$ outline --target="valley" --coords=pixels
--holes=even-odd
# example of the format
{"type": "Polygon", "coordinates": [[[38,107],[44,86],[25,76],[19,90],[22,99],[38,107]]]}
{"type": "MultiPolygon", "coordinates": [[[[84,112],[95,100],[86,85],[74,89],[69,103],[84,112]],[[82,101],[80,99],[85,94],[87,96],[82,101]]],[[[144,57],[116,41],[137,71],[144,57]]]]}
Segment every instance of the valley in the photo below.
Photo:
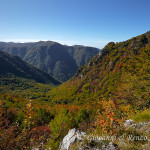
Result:
{"type": "MultiPolygon", "coordinates": [[[[64,137],[70,129],[75,128],[88,134],[111,136],[120,136],[124,133],[150,137],[149,131],[144,133],[130,129],[123,129],[124,121],[131,118],[137,121],[144,121],[140,118],[137,119],[136,115],[145,117],[145,122],[149,122],[150,90],[150,31],[143,34],[123,42],[116,43],[112,42],[108,43],[100,52],[96,49],[79,46],[66,47],[54,42],[41,42],[24,44],[6,43],[0,42],[0,56],[0,140],[0,149],[4,150],[11,149],[35,149],[33,148],[59,150],[59,145],[64,137]],[[51,66],[55,62],[54,66],[58,66],[62,65],[61,69],[65,72],[63,75],[58,73],[57,67],[52,71],[57,70],[55,73],[49,72],[46,68],[41,66],[46,63],[51,66]],[[61,63],[55,57],[58,53],[62,55],[58,57],[63,61],[61,63]],[[33,65],[41,69],[34,68],[33,65]],[[58,79],[65,83],[62,83],[56,79],[58,79]],[[53,78],[51,75],[58,78],[53,78]],[[69,71],[65,70],[66,67],[69,71]],[[61,48],[63,51],[61,54],[61,48]]],[[[128,144],[128,149],[139,149],[145,144],[149,144],[148,141],[138,141],[130,143],[126,140],[126,144],[128,144]]],[[[120,145],[119,141],[113,141],[115,144],[120,145]]],[[[95,142],[94,146],[102,147],[95,142]]],[[[102,141],[107,145],[109,141],[102,141]]],[[[85,141],[85,143],[90,145],[89,141],[85,141]]],[[[73,150],[75,149],[75,145],[73,145],[73,150]]]]}

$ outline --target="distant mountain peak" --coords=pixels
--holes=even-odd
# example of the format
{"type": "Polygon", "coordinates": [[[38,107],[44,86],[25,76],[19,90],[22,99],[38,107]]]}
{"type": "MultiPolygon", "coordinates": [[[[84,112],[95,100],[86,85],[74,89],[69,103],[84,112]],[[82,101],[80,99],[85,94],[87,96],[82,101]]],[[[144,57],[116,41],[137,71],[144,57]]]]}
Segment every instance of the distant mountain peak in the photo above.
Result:
{"type": "Polygon", "coordinates": [[[87,47],[79,45],[73,46],[66,46],[56,42],[52,41],[37,41],[39,42],[23,43],[10,43],[0,42],[0,50],[2,50],[8,53],[18,56],[29,63],[42,70],[50,74],[50,75],[63,82],[71,78],[76,72],[78,68],[79,67],[89,61],[92,57],[96,55],[99,51],[97,48],[91,47],[87,47]]]}

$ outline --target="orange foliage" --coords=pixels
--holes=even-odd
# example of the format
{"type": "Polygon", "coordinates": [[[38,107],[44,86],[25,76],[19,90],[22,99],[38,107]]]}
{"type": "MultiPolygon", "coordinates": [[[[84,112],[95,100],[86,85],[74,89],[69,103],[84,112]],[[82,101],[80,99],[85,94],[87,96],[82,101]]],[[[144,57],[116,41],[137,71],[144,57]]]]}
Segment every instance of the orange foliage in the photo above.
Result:
{"type": "Polygon", "coordinates": [[[109,101],[103,100],[100,102],[99,103],[99,108],[97,112],[96,121],[94,123],[95,128],[96,126],[97,132],[97,133],[102,134],[107,134],[112,135],[117,134],[117,130],[118,128],[124,121],[129,114],[129,110],[130,106],[129,105],[127,106],[121,106],[118,108],[114,102],[113,100],[109,99],[109,101]]]}

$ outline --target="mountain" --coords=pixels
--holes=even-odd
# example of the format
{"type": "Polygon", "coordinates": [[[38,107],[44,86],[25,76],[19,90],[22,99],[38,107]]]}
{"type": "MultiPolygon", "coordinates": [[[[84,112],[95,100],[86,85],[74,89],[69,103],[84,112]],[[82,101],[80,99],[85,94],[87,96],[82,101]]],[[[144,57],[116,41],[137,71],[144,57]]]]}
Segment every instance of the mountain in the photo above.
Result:
{"type": "Polygon", "coordinates": [[[55,103],[64,104],[62,103],[69,104],[73,103],[76,104],[85,104],[100,101],[104,98],[105,100],[110,98],[117,102],[125,104],[123,105],[131,104],[131,106],[140,108],[144,107],[148,107],[150,104],[150,96],[149,98],[150,93],[149,88],[150,90],[150,59],[149,61],[150,55],[150,32],[146,33],[126,41],[118,43],[111,42],[107,45],[95,56],[86,64],[78,69],[77,74],[70,80],[64,83],[55,89],[50,92],[51,101],[55,103]]]}
{"type": "MultiPolygon", "coordinates": [[[[150,103],[150,38],[150,32],[146,33],[123,42],[117,43],[111,42],[104,47],[104,49],[95,56],[87,63],[84,66],[80,67],[74,77],[59,86],[55,88],[39,84],[34,86],[35,82],[31,82],[31,88],[21,85],[26,83],[29,76],[29,74],[22,75],[22,71],[27,73],[30,71],[24,71],[25,65],[19,65],[22,61],[20,58],[12,56],[2,52],[3,61],[4,71],[1,68],[1,72],[4,72],[7,76],[7,72],[13,73],[16,78],[20,74],[22,84],[18,83],[11,87],[12,81],[9,85],[11,88],[7,91],[8,86],[0,86],[0,127],[1,127],[0,138],[3,139],[0,145],[0,149],[32,149],[36,148],[58,150],[61,142],[70,129],[76,130],[74,129],[76,128],[88,134],[88,138],[81,143],[73,143],[70,148],[73,149],[77,149],[86,147],[91,148],[107,149],[107,145],[114,146],[118,149],[143,149],[143,147],[149,149],[147,137],[149,138],[149,119],[150,113],[149,109],[150,103]],[[138,120],[139,124],[130,119],[138,120]],[[10,57],[15,58],[13,61],[10,57]],[[8,58],[11,61],[7,62],[8,58]],[[142,140],[144,136],[146,139],[142,140]]],[[[75,51],[71,47],[68,51],[71,57],[75,57],[75,51]]],[[[3,77],[1,74],[0,84],[4,83],[9,79],[14,79],[13,76],[2,81],[3,77]]]]}
{"type": "Polygon", "coordinates": [[[60,82],[56,80],[48,74],[34,67],[28,63],[27,63],[17,56],[14,56],[2,51],[0,51],[0,80],[2,81],[3,78],[7,78],[9,79],[11,77],[19,78],[23,78],[29,80],[33,80],[37,82],[44,83],[50,83],[54,85],[56,85],[60,84],[60,82]]]}
{"type": "MultiPolygon", "coordinates": [[[[142,149],[142,144],[139,142],[137,147],[137,142],[133,141],[133,145],[130,145],[129,148],[125,146],[121,147],[122,143],[118,141],[118,137],[122,137],[122,135],[127,135],[124,140],[127,140],[128,135],[142,135],[146,131],[138,132],[133,129],[125,129],[123,125],[127,119],[132,119],[134,115],[138,112],[137,116],[141,116],[144,111],[143,117],[139,117],[139,121],[141,121],[141,118],[148,118],[145,120],[149,121],[150,95],[150,32],[146,33],[126,41],[118,43],[111,42],[106,45],[102,50],[87,63],[83,66],[79,68],[75,76],[66,82],[57,87],[49,92],[49,102],[52,107],[59,108],[54,119],[50,123],[50,127],[52,131],[52,135],[49,144],[53,149],[57,149],[60,145],[54,143],[60,143],[60,142],[69,130],[69,129],[76,128],[88,133],[88,135],[92,135],[92,139],[96,137],[115,136],[117,140],[113,141],[120,149],[135,149],[142,149]],[[57,129],[55,128],[57,123],[57,129]]],[[[88,144],[92,146],[97,143],[87,141],[88,144]]],[[[106,142],[104,138],[100,143],[106,142]]],[[[75,144],[72,148],[73,149],[77,148],[75,144]]]]}
{"type": "Polygon", "coordinates": [[[29,43],[16,43],[10,42],[6,43],[4,42],[0,42],[0,50],[2,50],[8,53],[18,56],[29,63],[38,68],[50,74],[50,75],[63,82],[71,78],[76,72],[79,67],[83,65],[87,62],[95,55],[100,51],[97,48],[81,46],[80,45],[70,46],[62,45],[58,43],[50,41],[39,41],[41,42],[29,43]]]}

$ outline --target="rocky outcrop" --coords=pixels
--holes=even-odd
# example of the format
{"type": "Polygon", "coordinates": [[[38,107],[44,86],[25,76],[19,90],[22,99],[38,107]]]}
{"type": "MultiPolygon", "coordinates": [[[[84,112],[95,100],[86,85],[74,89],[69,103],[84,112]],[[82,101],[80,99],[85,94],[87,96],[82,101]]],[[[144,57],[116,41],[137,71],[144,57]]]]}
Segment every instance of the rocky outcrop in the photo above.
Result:
{"type": "Polygon", "coordinates": [[[62,150],[69,150],[72,145],[78,142],[80,143],[80,147],[79,145],[78,150],[88,150],[86,149],[91,150],[117,150],[117,145],[112,143],[111,141],[108,145],[104,145],[100,148],[87,145],[83,145],[83,143],[82,143],[85,138],[87,137],[85,132],[81,132],[78,130],[74,128],[74,129],[69,130],[68,134],[65,136],[63,140],[60,144],[59,149],[62,150]]]}
{"type": "Polygon", "coordinates": [[[84,132],[80,132],[78,129],[77,131],[74,127],[74,129],[69,130],[68,134],[64,137],[63,141],[61,142],[59,147],[60,149],[61,150],[69,150],[70,145],[77,141],[80,141],[85,137],[86,133],[84,132]]]}
{"type": "Polygon", "coordinates": [[[128,128],[130,126],[135,122],[131,119],[128,120],[126,120],[124,124],[124,127],[128,128]]]}
{"type": "Polygon", "coordinates": [[[119,150],[119,148],[128,148],[128,142],[134,141],[136,139],[134,138],[139,138],[141,141],[143,138],[143,142],[145,139],[145,144],[138,148],[142,148],[141,147],[146,150],[149,150],[150,146],[150,141],[148,137],[149,137],[150,129],[150,122],[144,122],[136,123],[131,119],[127,120],[126,120],[123,126],[124,126],[124,128],[125,134],[119,137],[115,137],[119,140],[118,141],[116,145],[116,141],[108,142],[110,143],[104,144],[102,141],[102,139],[99,140],[94,136],[87,135],[85,132],[81,132],[78,130],[74,128],[74,129],[69,130],[68,134],[66,135],[60,145],[60,150],[74,150],[74,145],[75,145],[77,149],[78,146],[78,150],[119,150]],[[127,135],[126,132],[129,128],[130,130],[130,135],[127,135]],[[138,136],[134,135],[135,131],[138,133],[138,136]],[[92,141],[94,141],[94,145],[93,146],[92,141]],[[143,134],[143,133],[148,133],[144,135],[143,134]],[[133,134],[132,136],[132,132],[133,130],[133,134]],[[86,145],[85,143],[86,140],[86,145]]]}
{"type": "Polygon", "coordinates": [[[81,150],[118,150],[117,145],[112,143],[111,141],[108,145],[103,145],[102,148],[94,147],[88,146],[84,146],[78,149],[81,150]]]}
{"type": "Polygon", "coordinates": [[[127,128],[131,128],[135,130],[138,129],[139,130],[143,130],[146,126],[147,132],[150,131],[149,124],[150,126],[150,122],[143,122],[135,123],[133,120],[129,119],[130,120],[126,120],[124,124],[124,127],[127,128]]]}

